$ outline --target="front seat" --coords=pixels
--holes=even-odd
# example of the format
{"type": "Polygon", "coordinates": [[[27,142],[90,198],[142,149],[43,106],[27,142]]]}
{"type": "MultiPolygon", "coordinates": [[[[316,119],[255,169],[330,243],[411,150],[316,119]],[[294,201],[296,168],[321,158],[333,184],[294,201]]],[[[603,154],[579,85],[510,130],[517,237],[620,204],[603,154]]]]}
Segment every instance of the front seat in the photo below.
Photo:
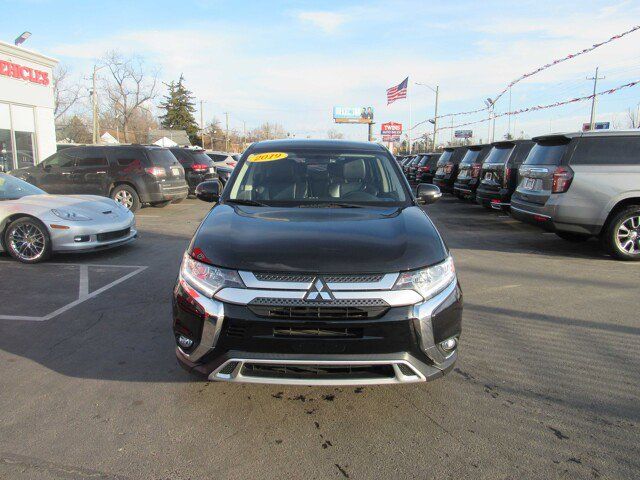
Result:
{"type": "Polygon", "coordinates": [[[354,192],[362,192],[370,190],[367,186],[366,180],[366,166],[363,158],[342,163],[340,175],[334,180],[330,186],[329,191],[330,196],[336,198],[342,198],[354,192]]]}
{"type": "Polygon", "coordinates": [[[284,160],[278,160],[273,162],[265,168],[265,189],[261,197],[266,200],[293,200],[304,199],[307,194],[307,183],[301,172],[297,170],[295,162],[284,160]]]}

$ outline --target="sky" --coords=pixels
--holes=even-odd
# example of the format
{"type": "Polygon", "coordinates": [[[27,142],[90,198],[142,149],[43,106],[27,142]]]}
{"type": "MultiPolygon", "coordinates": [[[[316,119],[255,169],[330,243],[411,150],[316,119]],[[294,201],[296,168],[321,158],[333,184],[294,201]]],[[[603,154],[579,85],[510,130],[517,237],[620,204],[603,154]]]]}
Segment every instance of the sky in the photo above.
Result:
{"type": "MultiPolygon", "coordinates": [[[[366,139],[366,125],[334,125],[332,118],[332,106],[373,106],[375,113],[374,133],[379,134],[380,124],[392,120],[409,126],[411,110],[411,125],[433,117],[435,94],[417,82],[440,88],[440,115],[480,108],[485,98],[494,96],[511,80],[536,67],[632,28],[640,19],[639,0],[580,1],[454,1],[275,1],[233,0],[132,1],[0,0],[3,22],[0,39],[10,42],[25,29],[34,34],[24,46],[61,60],[79,78],[87,78],[96,59],[111,49],[141,56],[150,68],[159,68],[162,81],[169,82],[182,74],[198,102],[203,99],[205,123],[228,112],[232,129],[253,128],[266,120],[278,122],[295,137],[325,137],[333,127],[350,139],[366,139]],[[409,76],[409,99],[386,106],[386,90],[409,76]]],[[[512,88],[511,105],[512,110],[590,94],[593,87],[592,76],[597,65],[600,69],[599,92],[640,78],[640,31],[534,76],[512,88]]],[[[556,131],[578,130],[589,118],[590,102],[543,111],[497,120],[495,139],[508,132],[530,136],[556,131]]],[[[596,121],[609,121],[619,128],[626,127],[626,109],[639,107],[640,86],[599,98],[596,121]]],[[[488,140],[488,122],[463,128],[473,129],[475,141],[488,140]]],[[[453,125],[486,118],[484,114],[455,117],[453,125]]],[[[509,111],[508,94],[496,106],[497,113],[509,111]]],[[[422,125],[413,129],[414,137],[432,128],[422,125]]],[[[440,139],[450,139],[450,128],[439,131],[440,139]]],[[[451,126],[449,118],[441,126],[451,126]]]]}

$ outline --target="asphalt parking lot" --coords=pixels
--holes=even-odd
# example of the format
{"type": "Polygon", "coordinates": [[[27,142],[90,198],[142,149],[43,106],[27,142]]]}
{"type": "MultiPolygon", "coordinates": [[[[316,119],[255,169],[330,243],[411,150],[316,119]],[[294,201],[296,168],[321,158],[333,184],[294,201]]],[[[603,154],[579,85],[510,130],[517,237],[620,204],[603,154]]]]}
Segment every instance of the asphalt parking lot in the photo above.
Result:
{"type": "Polygon", "coordinates": [[[162,209],[147,208],[138,213],[139,242],[122,249],[81,256],[56,256],[50,263],[26,267],[0,256],[0,478],[23,479],[139,478],[144,479],[283,478],[492,478],[638,478],[640,467],[640,321],[638,306],[640,265],[614,261],[600,253],[597,243],[571,244],[499,214],[449,198],[426,208],[452,249],[466,299],[460,362],[447,377],[428,384],[355,388],[288,387],[197,382],[175,363],[171,327],[170,294],[183,251],[209,206],[193,199],[162,209]]]}

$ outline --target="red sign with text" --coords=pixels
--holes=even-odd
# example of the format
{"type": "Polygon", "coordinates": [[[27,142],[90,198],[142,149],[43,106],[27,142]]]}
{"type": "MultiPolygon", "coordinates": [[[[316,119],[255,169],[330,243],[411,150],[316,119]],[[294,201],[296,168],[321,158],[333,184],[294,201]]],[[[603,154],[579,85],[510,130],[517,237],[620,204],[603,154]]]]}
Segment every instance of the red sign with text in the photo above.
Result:
{"type": "Polygon", "coordinates": [[[50,80],[47,72],[38,70],[7,61],[0,60],[0,75],[15,78],[21,80],[29,81],[29,82],[46,86],[50,84],[50,80]]]}
{"type": "Polygon", "coordinates": [[[388,135],[397,136],[402,134],[402,124],[394,122],[389,122],[381,124],[381,133],[383,136],[388,135]]]}

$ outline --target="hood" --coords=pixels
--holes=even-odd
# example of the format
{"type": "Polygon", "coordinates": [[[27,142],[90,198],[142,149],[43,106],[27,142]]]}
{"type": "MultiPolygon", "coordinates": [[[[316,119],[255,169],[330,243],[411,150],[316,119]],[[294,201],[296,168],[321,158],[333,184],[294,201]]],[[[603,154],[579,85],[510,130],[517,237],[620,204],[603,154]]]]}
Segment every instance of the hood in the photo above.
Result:
{"type": "Polygon", "coordinates": [[[26,205],[45,209],[62,208],[71,208],[79,213],[89,213],[102,212],[106,210],[111,210],[120,214],[120,211],[111,198],[91,195],[53,195],[45,194],[43,195],[28,195],[16,200],[11,201],[23,206],[26,205]]]}
{"type": "Polygon", "coordinates": [[[398,208],[294,208],[217,205],[206,217],[193,238],[189,252],[196,251],[201,259],[213,265],[233,269],[254,271],[324,273],[388,273],[414,269],[442,262],[446,257],[447,251],[439,234],[425,213],[419,207],[398,208]]]}

